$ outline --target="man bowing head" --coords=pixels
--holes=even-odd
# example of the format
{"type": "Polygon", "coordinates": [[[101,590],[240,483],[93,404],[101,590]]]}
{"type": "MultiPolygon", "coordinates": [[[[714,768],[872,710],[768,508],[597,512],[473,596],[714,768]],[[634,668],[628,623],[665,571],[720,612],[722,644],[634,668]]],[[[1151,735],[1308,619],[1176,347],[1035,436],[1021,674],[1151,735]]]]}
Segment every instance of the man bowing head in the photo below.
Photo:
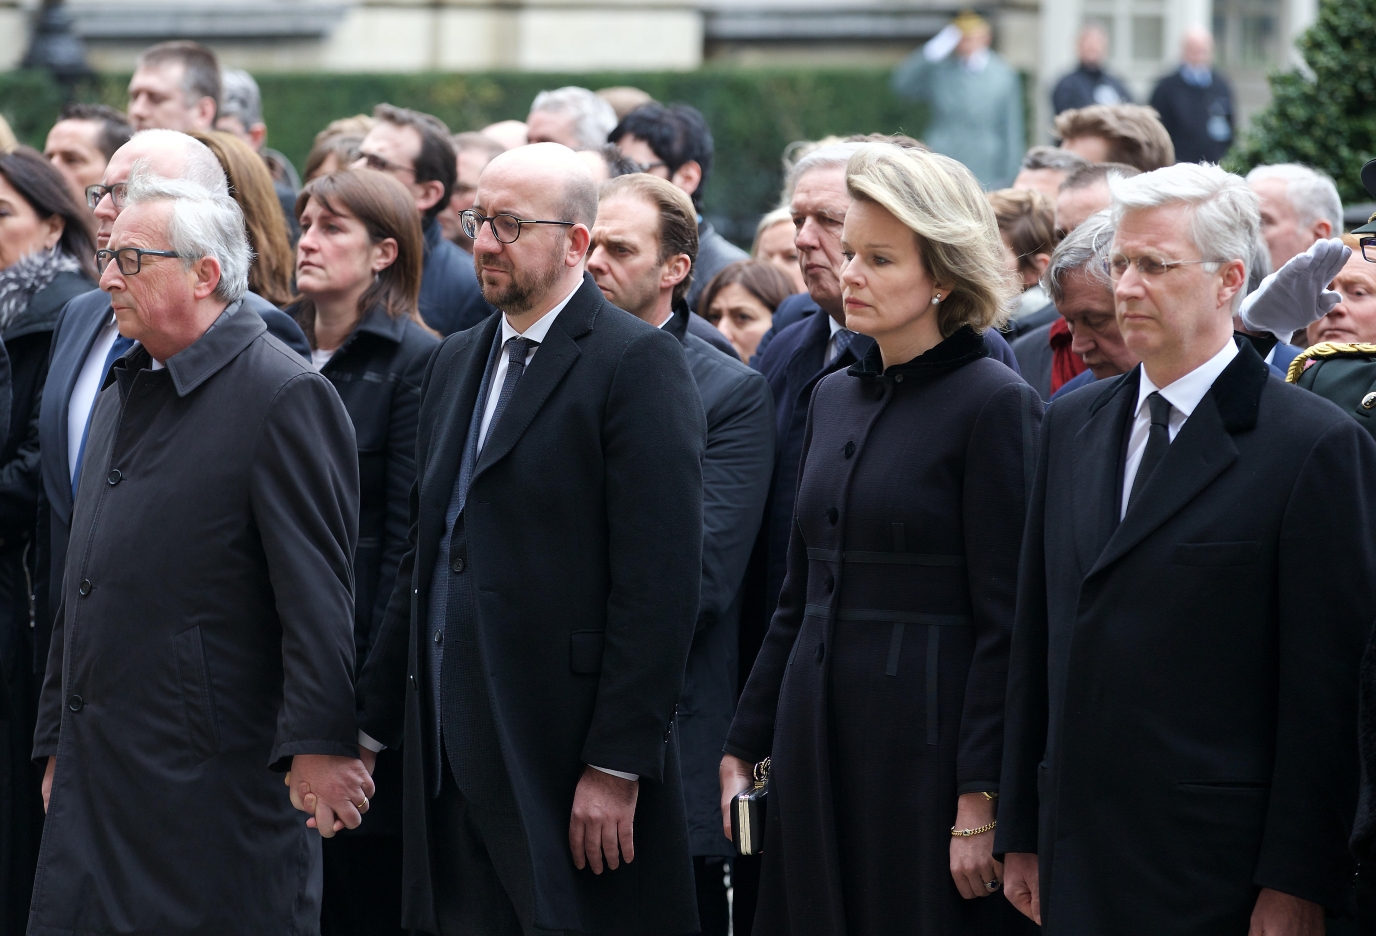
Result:
{"type": "Polygon", "coordinates": [[[403,925],[447,936],[568,932],[677,934],[698,931],[674,718],[695,623],[701,570],[704,413],[682,350],[676,338],[611,305],[583,269],[598,202],[594,182],[580,157],[559,144],[535,144],[494,158],[480,178],[474,207],[461,215],[485,299],[502,313],[445,341],[433,358],[422,389],[411,536],[389,612],[359,681],[359,708],[365,746],[397,745],[405,734],[405,905],[403,925]]]}
{"type": "Polygon", "coordinates": [[[357,755],[354,711],[351,559],[355,548],[359,482],[352,424],[332,386],[242,307],[250,255],[239,208],[229,197],[136,170],[129,183],[127,204],[97,260],[122,335],[137,342],[114,361],[94,406],[82,462],[62,589],[41,700],[33,757],[47,763],[43,790],[48,809],[28,932],[48,936],[82,933],[249,934],[318,932],[321,879],[319,838],[292,807],[279,772],[289,768],[315,791],[330,833],[336,820],[356,826],[373,786],[357,755]]]}

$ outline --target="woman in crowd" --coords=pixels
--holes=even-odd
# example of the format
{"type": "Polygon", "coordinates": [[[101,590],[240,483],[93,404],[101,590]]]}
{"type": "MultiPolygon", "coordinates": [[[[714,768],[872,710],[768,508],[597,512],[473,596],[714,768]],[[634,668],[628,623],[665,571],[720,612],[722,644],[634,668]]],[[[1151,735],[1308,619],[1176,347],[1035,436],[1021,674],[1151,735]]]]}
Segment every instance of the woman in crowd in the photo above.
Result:
{"type": "Polygon", "coordinates": [[[1354,252],[1334,278],[1330,288],[1339,293],[1342,300],[1320,319],[1309,326],[1306,331],[1307,345],[1312,346],[1324,342],[1351,343],[1376,343],[1376,265],[1365,260],[1358,238],[1351,234],[1343,234],[1340,239],[1354,252]]]}
{"type": "Polygon", "coordinates": [[[1059,240],[1055,232],[1055,202],[1038,190],[1005,189],[989,193],[988,198],[993,208],[1002,244],[1005,268],[1020,282],[1021,297],[1011,316],[1008,328],[1008,340],[1049,323],[1058,316],[1055,308],[1040,282],[1059,240]]]}
{"type": "Polygon", "coordinates": [[[22,146],[0,157],[0,341],[8,360],[0,393],[0,436],[4,442],[0,454],[0,666],[6,695],[0,702],[0,885],[0,933],[24,932],[42,823],[41,771],[36,772],[30,756],[36,719],[35,701],[45,661],[34,661],[31,584],[34,567],[33,544],[41,483],[37,422],[54,326],[62,308],[71,297],[95,288],[94,247],[89,211],[76,201],[60,173],[38,151],[22,146]]]}
{"type": "Polygon", "coordinates": [[[973,174],[948,157],[872,142],[856,152],[847,165],[847,187],[854,201],[844,220],[842,285],[848,327],[876,341],[862,361],[819,382],[809,416],[786,578],[770,630],[741,697],[721,767],[724,821],[730,797],[745,788],[754,764],[772,756],[771,784],[755,934],[997,935],[1031,927],[999,893],[1002,869],[992,854],[1001,753],[1005,680],[1025,504],[1042,409],[1035,392],[1002,364],[988,359],[981,332],[1002,325],[1013,286],[1003,266],[994,213],[973,174]]]}
{"type": "MultiPolygon", "coordinates": [[[[408,541],[408,494],[415,478],[416,430],[423,370],[439,339],[419,319],[418,304],[423,248],[419,214],[406,187],[386,174],[364,169],[339,171],[310,181],[298,196],[296,209],[302,233],[297,247],[296,280],[300,297],[288,310],[309,336],[316,366],[335,385],[354,424],[359,452],[360,496],[358,543],[354,563],[356,661],[360,668],[376,637],[408,541]]],[[[328,935],[397,933],[401,916],[401,767],[395,752],[383,751],[376,766],[377,796],[361,829],[326,840],[322,932],[328,935]]]]}
{"type": "Polygon", "coordinates": [[[707,320],[716,326],[731,343],[742,360],[749,361],[764,334],[771,328],[774,312],[782,301],[795,291],[789,279],[776,265],[758,260],[748,259],[735,262],[720,271],[704,289],[701,301],[707,320]]]}
{"type": "Polygon", "coordinates": [[[240,139],[226,131],[191,132],[191,135],[210,148],[224,168],[232,196],[242,209],[253,257],[249,273],[249,289],[280,308],[287,305],[291,300],[292,254],[289,238],[289,229],[269,171],[262,158],[240,139]]]}
{"type": "Polygon", "coordinates": [[[790,209],[785,205],[765,215],[759,222],[751,252],[751,257],[774,265],[787,275],[791,284],[790,292],[805,292],[806,286],[799,262],[799,254],[795,244],[795,227],[790,209]]]}

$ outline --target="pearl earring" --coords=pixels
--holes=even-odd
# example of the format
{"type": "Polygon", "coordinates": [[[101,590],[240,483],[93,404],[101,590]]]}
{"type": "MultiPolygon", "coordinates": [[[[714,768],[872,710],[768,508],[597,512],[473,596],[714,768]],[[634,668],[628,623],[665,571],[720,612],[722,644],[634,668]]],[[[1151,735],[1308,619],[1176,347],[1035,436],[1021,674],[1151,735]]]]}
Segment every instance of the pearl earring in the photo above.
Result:
{"type": "Polygon", "coordinates": [[[941,298],[939,294],[934,294],[931,300],[931,306],[937,306],[941,303],[941,298]]]}

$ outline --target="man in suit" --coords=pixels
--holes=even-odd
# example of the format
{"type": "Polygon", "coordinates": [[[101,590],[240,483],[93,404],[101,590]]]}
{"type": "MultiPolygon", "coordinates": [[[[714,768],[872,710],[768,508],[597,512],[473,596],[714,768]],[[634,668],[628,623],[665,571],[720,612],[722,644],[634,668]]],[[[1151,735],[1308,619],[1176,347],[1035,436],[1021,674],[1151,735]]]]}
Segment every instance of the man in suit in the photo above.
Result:
{"type": "MultiPolygon", "coordinates": [[[[60,592],[76,486],[90,413],[110,365],[133,345],[133,340],[120,335],[108,293],[97,288],[70,300],[59,315],[54,331],[49,371],[45,381],[39,416],[39,443],[43,481],[37,531],[37,573],[35,581],[36,672],[42,672],[47,659],[48,639],[60,592]]],[[[164,177],[194,182],[213,194],[228,194],[225,172],[214,155],[205,145],[182,133],[168,130],[144,130],[115,152],[106,168],[95,208],[98,248],[106,248],[114,225],[123,208],[127,181],[139,161],[164,177]]],[[[292,318],[250,290],[244,296],[244,306],[264,320],[269,333],[310,361],[310,348],[301,329],[292,318]]]]}
{"type": "Polygon", "coordinates": [[[483,300],[470,257],[445,237],[437,216],[449,204],[457,176],[457,157],[448,127],[434,116],[384,103],[374,108],[375,124],[361,143],[355,167],[366,167],[391,174],[408,188],[422,217],[422,229],[425,241],[419,308],[425,324],[446,336],[472,327],[489,317],[493,309],[483,300]]]}
{"type": "Polygon", "coordinates": [[[1118,325],[1142,365],[1059,401],[1047,410],[1029,512],[1011,654],[1003,771],[995,853],[1005,857],[1005,893],[1052,936],[1063,934],[1322,934],[1324,907],[1343,903],[1353,874],[1347,847],[1358,787],[1356,712],[1359,662],[1376,610],[1376,442],[1341,410],[1276,378],[1248,342],[1234,337],[1231,323],[1260,231],[1256,197],[1241,179],[1210,165],[1183,164],[1111,183],[1116,231],[1111,260],[1118,325]]]}
{"type": "Polygon", "coordinates": [[[762,375],[691,334],[688,327],[691,313],[681,299],[687,290],[697,246],[695,211],[687,196],[667,182],[639,172],[603,183],[587,268],[607,300],[675,336],[682,343],[707,419],[706,453],[703,464],[704,522],[702,580],[696,632],[689,657],[679,720],[685,796],[703,936],[726,936],[730,922],[723,864],[735,851],[721,831],[718,765],[735,709],[741,588],[773,470],[774,411],[769,386],[762,375]]]}
{"type": "Polygon", "coordinates": [[[483,171],[473,209],[464,214],[485,296],[500,312],[437,349],[422,385],[410,549],[402,561],[392,601],[358,688],[362,746],[405,745],[404,925],[444,936],[548,933],[687,933],[698,929],[674,716],[697,617],[702,567],[704,415],[680,342],[670,335],[610,305],[583,269],[598,196],[586,163],[563,145],[542,142],[503,153],[483,171]]]}
{"type": "Polygon", "coordinates": [[[1232,144],[1234,132],[1234,104],[1231,86],[1223,74],[1213,68],[1214,39],[1207,29],[1195,28],[1186,31],[1182,44],[1182,62],[1179,68],[1161,79],[1151,95],[1150,104],[1158,113],[1173,142],[1177,161],[1190,163],[1202,161],[1217,162],[1224,156],[1232,144]]]}
{"type": "Polygon", "coordinates": [[[699,230],[699,249],[693,279],[685,299],[690,308],[698,312],[698,299],[703,289],[720,270],[734,262],[747,258],[747,253],[724,238],[701,215],[705,187],[710,177],[714,153],[713,136],[702,114],[690,105],[678,104],[668,107],[652,102],[643,105],[625,116],[608,137],[627,157],[641,165],[644,171],[669,181],[688,195],[694,203],[699,230]]]}

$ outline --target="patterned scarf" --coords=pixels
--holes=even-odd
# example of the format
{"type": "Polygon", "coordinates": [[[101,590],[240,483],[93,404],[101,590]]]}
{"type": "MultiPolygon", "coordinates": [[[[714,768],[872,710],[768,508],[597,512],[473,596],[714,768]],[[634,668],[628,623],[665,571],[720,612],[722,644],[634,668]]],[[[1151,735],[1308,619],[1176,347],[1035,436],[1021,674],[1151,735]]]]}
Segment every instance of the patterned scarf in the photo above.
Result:
{"type": "Polygon", "coordinates": [[[36,250],[0,272],[0,332],[4,331],[20,314],[27,310],[34,296],[53,281],[60,273],[80,271],[80,265],[77,260],[66,253],[58,245],[50,250],[36,250]]]}

